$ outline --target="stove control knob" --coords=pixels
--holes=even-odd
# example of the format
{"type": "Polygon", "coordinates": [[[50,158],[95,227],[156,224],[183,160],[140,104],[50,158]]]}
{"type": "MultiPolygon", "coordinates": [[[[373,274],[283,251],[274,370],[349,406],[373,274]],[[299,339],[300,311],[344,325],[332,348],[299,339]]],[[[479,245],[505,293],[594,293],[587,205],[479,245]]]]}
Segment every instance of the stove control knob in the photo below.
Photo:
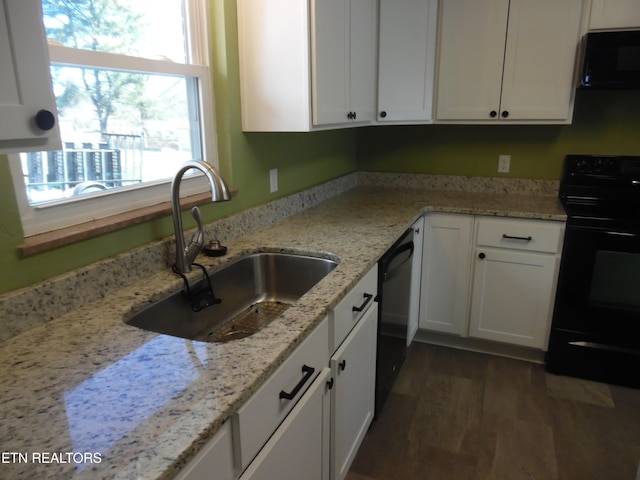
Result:
{"type": "Polygon", "coordinates": [[[604,162],[602,158],[596,158],[594,162],[594,168],[597,172],[601,172],[603,170],[604,166],[604,162]]]}
{"type": "Polygon", "coordinates": [[[608,173],[613,167],[613,163],[610,158],[604,157],[597,157],[594,162],[594,169],[597,173],[602,174],[608,173]]]}
{"type": "Polygon", "coordinates": [[[574,164],[576,174],[577,173],[588,173],[589,171],[589,161],[585,158],[577,158],[574,164]]]}

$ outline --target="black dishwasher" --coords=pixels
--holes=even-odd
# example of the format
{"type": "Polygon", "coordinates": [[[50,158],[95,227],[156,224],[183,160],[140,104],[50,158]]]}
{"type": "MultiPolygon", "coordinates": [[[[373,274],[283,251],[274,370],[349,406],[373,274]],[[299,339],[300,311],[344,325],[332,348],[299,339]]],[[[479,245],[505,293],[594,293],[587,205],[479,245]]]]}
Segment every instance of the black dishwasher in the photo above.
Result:
{"type": "Polygon", "coordinates": [[[406,356],[409,321],[410,301],[412,270],[412,262],[414,251],[414,229],[408,229],[381,258],[378,265],[378,298],[379,308],[376,371],[375,404],[375,418],[379,414],[390,391],[406,356]]]}

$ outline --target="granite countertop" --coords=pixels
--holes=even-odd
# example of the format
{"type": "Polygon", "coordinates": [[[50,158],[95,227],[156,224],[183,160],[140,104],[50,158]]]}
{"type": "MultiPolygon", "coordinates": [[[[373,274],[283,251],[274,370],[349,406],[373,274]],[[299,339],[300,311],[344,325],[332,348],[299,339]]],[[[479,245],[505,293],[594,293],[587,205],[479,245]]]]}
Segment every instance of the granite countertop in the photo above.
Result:
{"type": "Polygon", "coordinates": [[[266,379],[388,249],[398,237],[422,212],[437,211],[565,221],[566,216],[556,197],[548,195],[517,195],[396,188],[357,187],[273,224],[240,237],[228,244],[228,256],[219,258],[199,257],[199,261],[213,270],[242,255],[254,251],[287,251],[339,258],[339,265],[278,319],[250,337],[223,344],[195,342],[145,331],[123,324],[123,318],[152,301],[181,288],[183,281],[167,270],[79,310],[70,313],[4,342],[0,351],[2,394],[0,402],[0,438],[2,457],[0,476],[4,479],[24,478],[125,479],[163,479],[172,477],[266,379]]]}

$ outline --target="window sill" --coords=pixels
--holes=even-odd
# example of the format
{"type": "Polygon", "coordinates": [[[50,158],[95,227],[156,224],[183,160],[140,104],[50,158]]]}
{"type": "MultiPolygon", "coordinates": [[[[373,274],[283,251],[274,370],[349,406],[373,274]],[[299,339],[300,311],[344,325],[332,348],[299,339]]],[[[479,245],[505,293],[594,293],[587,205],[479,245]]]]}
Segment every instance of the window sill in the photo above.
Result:
{"type": "MultiPolygon", "coordinates": [[[[24,239],[24,243],[17,248],[23,258],[33,256],[57,248],[79,242],[121,229],[170,215],[172,210],[170,202],[164,202],[159,204],[95,220],[81,224],[27,237],[24,239]]],[[[197,205],[202,205],[210,202],[210,192],[182,198],[180,202],[182,210],[197,205]]],[[[231,194],[236,195],[238,190],[232,190],[231,194]]]]}

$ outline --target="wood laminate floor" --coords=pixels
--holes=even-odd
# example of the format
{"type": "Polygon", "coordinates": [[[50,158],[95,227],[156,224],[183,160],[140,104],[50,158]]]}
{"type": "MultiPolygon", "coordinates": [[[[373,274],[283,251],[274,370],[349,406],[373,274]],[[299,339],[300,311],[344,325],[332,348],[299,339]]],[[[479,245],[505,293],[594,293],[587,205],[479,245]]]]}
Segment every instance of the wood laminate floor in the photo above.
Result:
{"type": "Polygon", "coordinates": [[[347,480],[557,480],[636,480],[640,458],[640,390],[627,388],[545,373],[544,366],[516,360],[414,342],[401,372],[380,416],[371,426],[347,476],[347,480]]]}

